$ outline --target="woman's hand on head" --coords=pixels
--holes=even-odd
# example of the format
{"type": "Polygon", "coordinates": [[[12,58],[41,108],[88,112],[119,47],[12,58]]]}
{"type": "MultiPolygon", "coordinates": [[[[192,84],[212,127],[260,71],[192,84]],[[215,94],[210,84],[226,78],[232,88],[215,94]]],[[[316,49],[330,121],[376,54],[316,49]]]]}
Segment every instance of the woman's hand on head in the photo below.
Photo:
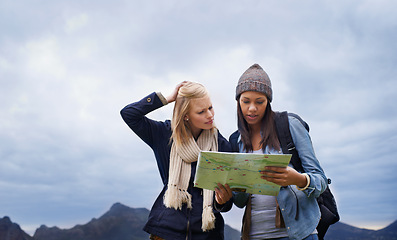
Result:
{"type": "Polygon", "coordinates": [[[298,172],[293,168],[289,167],[266,167],[264,171],[260,172],[264,175],[261,178],[281,186],[296,185],[299,187],[303,187],[306,185],[307,181],[306,177],[302,174],[298,172]]]}
{"type": "Polygon", "coordinates": [[[218,182],[218,186],[219,187],[215,188],[215,199],[218,204],[222,205],[229,201],[232,197],[232,191],[228,184],[223,185],[219,183],[218,182]]]}
{"type": "Polygon", "coordinates": [[[175,101],[177,97],[179,89],[189,81],[184,81],[178,84],[170,95],[166,97],[167,102],[170,103],[175,101]]]}

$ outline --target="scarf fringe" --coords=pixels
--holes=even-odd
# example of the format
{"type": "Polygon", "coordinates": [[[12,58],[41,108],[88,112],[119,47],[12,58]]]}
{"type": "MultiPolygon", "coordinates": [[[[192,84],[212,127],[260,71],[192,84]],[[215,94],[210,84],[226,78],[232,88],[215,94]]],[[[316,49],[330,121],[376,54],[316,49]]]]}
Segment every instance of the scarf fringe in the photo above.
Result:
{"type": "Polygon", "coordinates": [[[211,230],[215,228],[215,216],[213,212],[213,210],[211,206],[205,206],[203,210],[202,217],[202,230],[205,232],[211,230]]]}
{"type": "Polygon", "coordinates": [[[178,189],[178,187],[174,185],[168,185],[168,189],[165,192],[163,201],[165,206],[168,208],[173,208],[176,210],[182,210],[182,203],[186,203],[188,208],[191,209],[192,207],[192,198],[190,193],[189,193],[185,190],[178,189]]]}
{"type": "MultiPolygon", "coordinates": [[[[183,204],[187,204],[187,208],[192,209],[192,198],[191,194],[187,192],[191,175],[191,163],[197,161],[197,158],[201,150],[206,151],[218,151],[218,130],[203,130],[196,142],[192,137],[187,138],[185,142],[180,146],[176,146],[175,142],[172,143],[170,155],[169,177],[168,180],[167,189],[164,195],[163,202],[167,208],[173,208],[176,210],[182,210],[183,204]]],[[[201,229],[205,232],[215,228],[215,216],[212,208],[214,191],[204,189],[202,196],[203,200],[202,225],[201,229]]]]}

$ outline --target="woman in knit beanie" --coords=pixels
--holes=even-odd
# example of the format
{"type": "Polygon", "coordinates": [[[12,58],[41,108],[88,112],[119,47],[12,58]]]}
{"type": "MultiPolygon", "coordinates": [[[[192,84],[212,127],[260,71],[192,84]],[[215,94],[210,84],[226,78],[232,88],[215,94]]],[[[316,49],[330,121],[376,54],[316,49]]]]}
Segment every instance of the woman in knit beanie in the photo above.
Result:
{"type": "MultiPolygon", "coordinates": [[[[242,239],[318,239],[316,227],[320,217],[320,213],[316,198],[325,190],[327,183],[324,173],[315,155],[308,132],[297,118],[289,116],[288,120],[291,134],[302,163],[304,173],[299,172],[290,166],[284,168],[278,167],[268,167],[262,172],[264,181],[272,182],[281,186],[278,196],[274,196],[240,193],[233,193],[233,200],[236,206],[246,208],[243,220],[242,239]]],[[[271,82],[269,76],[258,64],[254,64],[243,73],[238,82],[236,89],[238,124],[238,130],[230,136],[230,143],[235,146],[234,151],[249,153],[282,154],[275,121],[277,113],[272,111],[271,104],[273,97],[271,82]]]]}
{"type": "Polygon", "coordinates": [[[205,190],[194,187],[193,183],[199,151],[216,151],[231,152],[231,147],[227,140],[219,133],[214,124],[214,110],[208,93],[202,84],[190,82],[183,82],[176,86],[175,90],[166,98],[160,93],[153,93],[139,101],[128,105],[121,110],[121,115],[128,126],[146,143],[151,147],[155,155],[160,175],[164,185],[163,189],[157,198],[151,210],[148,221],[143,229],[150,234],[150,239],[160,240],[164,239],[183,240],[189,239],[208,240],[215,240],[224,239],[224,221],[219,211],[229,211],[232,205],[232,191],[226,186],[221,186],[215,191],[205,190]],[[149,119],[145,115],[159,108],[175,101],[172,121],[167,120],[163,122],[149,119]]]}

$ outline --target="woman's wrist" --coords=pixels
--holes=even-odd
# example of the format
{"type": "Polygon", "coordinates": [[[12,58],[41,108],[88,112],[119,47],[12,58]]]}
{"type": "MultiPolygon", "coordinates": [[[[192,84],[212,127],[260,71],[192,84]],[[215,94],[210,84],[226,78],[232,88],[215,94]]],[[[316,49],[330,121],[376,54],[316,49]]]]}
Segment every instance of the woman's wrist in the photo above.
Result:
{"type": "Polygon", "coordinates": [[[306,173],[301,174],[305,177],[305,183],[307,184],[301,184],[297,185],[297,189],[302,191],[307,189],[309,187],[310,183],[310,176],[306,173]],[[300,186],[304,186],[305,187],[300,187],[300,186]]]}

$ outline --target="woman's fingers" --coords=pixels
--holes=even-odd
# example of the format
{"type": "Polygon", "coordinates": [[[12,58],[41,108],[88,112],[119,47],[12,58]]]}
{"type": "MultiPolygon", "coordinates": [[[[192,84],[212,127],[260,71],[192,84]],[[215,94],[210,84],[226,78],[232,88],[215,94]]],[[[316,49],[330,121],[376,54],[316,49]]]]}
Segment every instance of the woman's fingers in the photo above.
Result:
{"type": "Polygon", "coordinates": [[[232,191],[228,185],[227,184],[223,185],[219,183],[218,182],[217,186],[219,187],[215,188],[216,200],[219,204],[224,204],[231,199],[232,195],[232,191]]]}

